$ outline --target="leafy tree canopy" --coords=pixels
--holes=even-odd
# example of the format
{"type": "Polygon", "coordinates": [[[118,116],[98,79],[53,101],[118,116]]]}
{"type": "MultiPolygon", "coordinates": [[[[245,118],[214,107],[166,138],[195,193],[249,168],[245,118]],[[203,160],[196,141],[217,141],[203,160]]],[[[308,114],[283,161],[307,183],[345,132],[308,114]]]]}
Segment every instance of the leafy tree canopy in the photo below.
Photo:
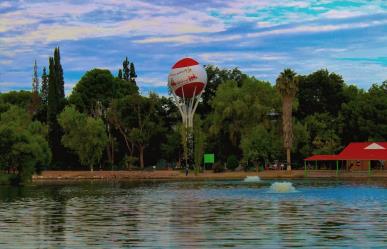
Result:
{"type": "Polygon", "coordinates": [[[320,70],[306,76],[301,76],[299,82],[299,91],[297,96],[299,101],[299,105],[298,112],[295,114],[300,118],[304,118],[315,113],[322,113],[327,112],[336,117],[337,115],[342,103],[346,102],[344,91],[344,82],[341,76],[337,74],[328,72],[325,68],[320,70]]]}
{"type": "Polygon", "coordinates": [[[64,146],[74,151],[78,156],[82,165],[89,166],[92,171],[94,166],[101,161],[103,151],[108,141],[104,125],[101,119],[91,117],[79,112],[72,106],[67,106],[58,118],[59,123],[64,130],[64,134],[62,138],[62,142],[64,146]]]}
{"type": "Polygon", "coordinates": [[[16,183],[24,184],[30,181],[33,173],[40,170],[48,165],[51,159],[51,153],[47,142],[45,136],[47,133],[47,127],[37,121],[33,122],[26,111],[16,106],[11,106],[9,110],[0,114],[0,167],[4,170],[16,170],[17,174],[16,183]]]}
{"type": "Polygon", "coordinates": [[[97,106],[97,101],[101,103],[103,107],[107,108],[113,99],[118,98],[138,92],[138,88],[134,85],[127,81],[118,78],[114,78],[109,70],[101,69],[94,69],[87,72],[76,85],[73,90],[69,98],[69,102],[74,105],[82,112],[90,114],[94,114],[96,110],[97,106]]]}

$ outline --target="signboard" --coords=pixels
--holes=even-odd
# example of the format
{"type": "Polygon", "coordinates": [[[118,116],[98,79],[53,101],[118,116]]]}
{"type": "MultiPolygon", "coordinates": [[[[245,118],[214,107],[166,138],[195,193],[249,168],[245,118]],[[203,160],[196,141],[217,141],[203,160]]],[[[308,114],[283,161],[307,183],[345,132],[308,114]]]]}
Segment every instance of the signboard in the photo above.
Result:
{"type": "Polygon", "coordinates": [[[215,161],[215,159],[214,154],[204,154],[204,164],[208,163],[212,163],[212,165],[215,161]]]}

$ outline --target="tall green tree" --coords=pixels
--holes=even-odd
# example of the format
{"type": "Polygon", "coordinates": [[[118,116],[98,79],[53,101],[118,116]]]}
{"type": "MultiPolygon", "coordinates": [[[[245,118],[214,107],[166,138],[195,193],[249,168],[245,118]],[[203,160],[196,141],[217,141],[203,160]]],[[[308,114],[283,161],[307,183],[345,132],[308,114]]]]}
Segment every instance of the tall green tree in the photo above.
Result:
{"type": "Polygon", "coordinates": [[[42,83],[41,85],[40,96],[41,94],[42,103],[43,105],[47,105],[48,101],[48,77],[46,71],[46,67],[43,67],[43,70],[41,82],[42,83]]]}
{"type": "Polygon", "coordinates": [[[289,69],[285,69],[279,76],[276,81],[276,88],[282,97],[282,113],[283,135],[283,145],[286,151],[286,155],[288,166],[288,170],[291,170],[291,152],[293,140],[292,115],[293,101],[296,94],[298,90],[298,78],[293,70],[289,69]]]}
{"type": "Polygon", "coordinates": [[[137,75],[135,69],[135,67],[133,63],[130,63],[130,82],[135,85],[136,85],[136,81],[137,75]]]}
{"type": "Polygon", "coordinates": [[[64,88],[64,80],[63,69],[60,60],[60,50],[58,46],[54,51],[54,69],[56,73],[55,75],[56,79],[54,80],[56,80],[58,95],[61,100],[60,100],[61,102],[63,98],[64,100],[65,95],[64,88]]]}
{"type": "Polygon", "coordinates": [[[120,69],[118,70],[118,74],[117,78],[122,79],[123,77],[122,73],[122,69],[120,69]]]}
{"type": "Polygon", "coordinates": [[[100,118],[93,118],[79,112],[72,106],[67,106],[59,116],[58,120],[65,133],[62,138],[63,144],[68,148],[74,151],[78,156],[82,165],[89,167],[92,172],[95,166],[99,163],[102,157],[103,151],[108,141],[108,139],[103,122],[100,118]]]}
{"type": "Polygon", "coordinates": [[[123,74],[123,78],[124,80],[129,81],[130,79],[130,64],[127,57],[126,57],[124,61],[123,62],[123,70],[122,68],[123,74]]]}
{"type": "Polygon", "coordinates": [[[197,174],[202,165],[203,161],[203,157],[205,152],[206,144],[206,140],[207,138],[206,133],[203,129],[203,122],[200,118],[199,116],[196,116],[194,120],[194,126],[193,130],[194,140],[194,156],[195,170],[195,174],[197,174]]]}
{"type": "Polygon", "coordinates": [[[54,53],[54,57],[49,57],[49,65],[48,88],[48,101],[47,112],[48,134],[50,147],[52,151],[53,161],[52,159],[53,164],[59,164],[64,162],[65,151],[61,143],[62,132],[57,119],[57,115],[63,110],[65,103],[63,72],[62,67],[60,63],[60,55],[59,48],[55,48],[54,53]]]}

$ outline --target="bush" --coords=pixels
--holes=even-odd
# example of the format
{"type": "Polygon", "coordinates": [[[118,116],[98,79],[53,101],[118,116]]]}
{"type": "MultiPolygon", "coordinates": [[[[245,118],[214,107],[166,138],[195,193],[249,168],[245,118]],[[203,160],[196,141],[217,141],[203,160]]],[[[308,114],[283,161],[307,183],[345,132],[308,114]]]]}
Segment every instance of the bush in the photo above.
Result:
{"type": "Polygon", "coordinates": [[[10,184],[11,179],[11,175],[9,174],[4,174],[0,172],[0,185],[6,185],[10,184]]]}
{"type": "Polygon", "coordinates": [[[21,177],[15,174],[5,174],[0,172],[0,185],[12,185],[17,186],[23,184],[21,177]]]}
{"type": "Polygon", "coordinates": [[[238,166],[239,165],[239,161],[238,161],[236,156],[234,155],[230,155],[227,159],[227,169],[234,171],[238,166]]]}
{"type": "Polygon", "coordinates": [[[214,163],[213,168],[213,172],[216,173],[224,172],[225,170],[225,168],[222,162],[218,161],[219,162],[214,163]]]}
{"type": "Polygon", "coordinates": [[[156,167],[158,169],[166,169],[168,167],[167,164],[166,160],[165,159],[161,159],[157,162],[156,167]]]}

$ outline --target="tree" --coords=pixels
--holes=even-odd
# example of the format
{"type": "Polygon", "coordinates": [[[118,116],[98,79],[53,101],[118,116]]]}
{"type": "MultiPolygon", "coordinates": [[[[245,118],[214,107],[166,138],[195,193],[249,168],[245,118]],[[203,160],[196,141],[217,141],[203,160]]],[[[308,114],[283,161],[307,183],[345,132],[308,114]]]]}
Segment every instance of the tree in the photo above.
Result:
{"type": "Polygon", "coordinates": [[[157,95],[151,94],[149,98],[141,96],[137,94],[133,94],[114,101],[110,110],[109,117],[117,129],[119,130],[125,141],[129,158],[133,157],[135,147],[139,153],[140,167],[144,169],[144,151],[153,136],[159,132],[162,126],[161,121],[157,115],[157,95]]]}
{"type": "Polygon", "coordinates": [[[273,132],[268,132],[263,125],[258,125],[250,130],[243,135],[240,146],[243,152],[243,159],[247,162],[251,161],[257,168],[261,162],[261,165],[268,161],[276,159],[280,153],[280,140],[278,136],[273,132]]]}
{"type": "Polygon", "coordinates": [[[31,103],[32,97],[32,92],[30,91],[26,91],[23,90],[19,91],[12,91],[5,93],[0,94],[0,102],[5,103],[3,104],[15,105],[23,109],[27,110],[30,103],[31,103]]]}
{"type": "Polygon", "coordinates": [[[127,57],[126,57],[124,61],[123,62],[123,79],[127,81],[129,81],[130,73],[130,64],[127,57]]]}
{"type": "Polygon", "coordinates": [[[65,96],[64,87],[64,79],[62,66],[60,60],[60,50],[58,46],[54,51],[54,68],[56,73],[55,73],[57,89],[59,98],[62,100],[65,96]]]}
{"type": "Polygon", "coordinates": [[[282,97],[282,112],[283,134],[283,144],[286,151],[288,167],[288,170],[291,170],[291,151],[293,140],[292,117],[292,113],[293,101],[296,94],[298,90],[298,78],[293,70],[289,69],[285,69],[279,76],[276,81],[276,88],[282,97]]]}
{"type": "Polygon", "coordinates": [[[114,127],[113,120],[109,120],[108,113],[114,99],[117,99],[131,94],[138,93],[138,88],[129,82],[118,78],[114,78],[109,70],[99,69],[94,69],[85,73],[80,80],[75,86],[69,98],[69,102],[75,106],[79,111],[95,117],[100,117],[104,122],[108,134],[109,142],[106,149],[108,158],[110,164],[114,164],[114,146],[116,139],[114,135],[114,131],[110,130],[113,125],[114,127]]]}
{"type": "Polygon", "coordinates": [[[96,115],[97,102],[101,104],[103,109],[107,109],[110,105],[113,99],[120,98],[124,96],[133,94],[138,92],[138,88],[135,86],[124,80],[115,78],[113,76],[109,70],[101,69],[93,69],[86,72],[75,86],[69,98],[69,103],[75,105],[78,110],[85,113],[92,115],[96,115]]]}
{"type": "Polygon", "coordinates": [[[118,70],[118,74],[117,78],[122,79],[123,77],[122,73],[122,69],[120,69],[118,70]]]}
{"type": "Polygon", "coordinates": [[[161,126],[160,121],[155,114],[157,102],[157,97],[155,94],[151,94],[148,99],[139,95],[133,97],[130,104],[135,115],[134,121],[134,125],[131,130],[130,135],[132,141],[133,141],[139,152],[140,167],[144,169],[144,149],[148,146],[150,141],[152,137],[159,132],[161,126]]]}
{"type": "Polygon", "coordinates": [[[300,122],[297,121],[293,123],[293,127],[294,137],[292,149],[293,158],[293,162],[296,159],[302,166],[303,160],[303,159],[311,155],[312,151],[312,146],[310,140],[310,135],[306,125],[300,122]]]}
{"type": "Polygon", "coordinates": [[[91,172],[95,165],[100,162],[103,151],[108,141],[107,135],[105,130],[105,126],[100,118],[93,118],[78,112],[73,106],[67,106],[64,110],[58,117],[59,123],[64,130],[64,134],[62,138],[62,142],[64,146],[74,151],[78,156],[82,165],[90,167],[91,172]]]}
{"type": "Polygon", "coordinates": [[[349,102],[343,104],[339,115],[341,135],[344,145],[356,141],[385,141],[387,138],[387,82],[383,82],[381,85],[373,84],[367,92],[360,92],[349,102]]]}
{"type": "Polygon", "coordinates": [[[325,68],[308,75],[299,77],[299,88],[297,95],[299,103],[299,107],[296,113],[297,117],[304,118],[315,113],[322,113],[327,112],[334,116],[337,116],[342,104],[342,103],[349,102],[344,93],[345,84],[341,76],[334,73],[330,73],[325,68]]]}
{"type": "Polygon", "coordinates": [[[50,163],[51,153],[45,138],[46,130],[44,126],[40,122],[36,121],[32,122],[30,115],[24,110],[16,106],[11,106],[10,109],[0,114],[0,168],[9,172],[13,171],[17,173],[15,178],[13,179],[15,184],[24,184],[31,181],[32,175],[35,171],[39,171],[50,163]]]}
{"type": "Polygon", "coordinates": [[[203,129],[203,123],[199,116],[196,116],[194,120],[193,137],[194,135],[194,156],[195,170],[195,174],[197,174],[203,162],[203,158],[205,151],[206,141],[207,137],[206,134],[203,129]]]}
{"type": "Polygon", "coordinates": [[[48,99],[47,114],[48,134],[50,147],[52,151],[53,163],[56,164],[63,163],[65,159],[65,151],[61,143],[62,132],[58,123],[57,119],[57,115],[64,109],[65,103],[63,72],[62,67],[60,63],[60,56],[59,47],[54,49],[54,57],[49,57],[49,65],[48,88],[48,99]]]}
{"type": "Polygon", "coordinates": [[[161,143],[161,150],[163,158],[164,158],[169,162],[176,162],[180,165],[181,164],[182,154],[182,150],[183,150],[181,141],[182,141],[180,129],[181,128],[176,126],[175,129],[173,129],[167,132],[165,141],[161,143]]]}
{"type": "Polygon", "coordinates": [[[42,102],[43,105],[47,105],[48,101],[48,77],[46,71],[46,67],[43,67],[42,79],[41,83],[42,81],[41,87],[40,94],[42,102]]]}
{"type": "Polygon", "coordinates": [[[133,63],[130,63],[130,82],[134,85],[136,85],[136,81],[137,75],[135,71],[135,67],[133,63]]]}
{"type": "Polygon", "coordinates": [[[221,69],[215,66],[211,65],[207,65],[205,68],[207,75],[207,84],[205,90],[202,95],[202,103],[198,106],[197,113],[203,115],[207,115],[212,112],[212,108],[211,103],[212,99],[215,97],[218,87],[222,84],[228,81],[235,81],[238,86],[242,85],[242,81],[249,77],[237,68],[231,69],[230,70],[226,69],[221,69]]]}
{"type": "Polygon", "coordinates": [[[340,143],[340,139],[337,134],[338,130],[338,120],[328,113],[318,113],[308,116],[305,120],[305,124],[309,134],[310,138],[312,153],[315,154],[334,154],[338,152],[341,148],[340,143]]]}
{"type": "Polygon", "coordinates": [[[228,81],[220,85],[212,102],[213,113],[207,116],[206,122],[209,124],[210,135],[208,145],[219,156],[217,157],[225,161],[228,155],[233,154],[240,158],[241,154],[240,147],[240,140],[243,132],[250,129],[260,123],[268,123],[268,113],[274,108],[278,108],[279,97],[270,83],[257,80],[254,78],[247,78],[240,83],[240,87],[236,81],[228,81]],[[212,139],[215,143],[211,142],[212,139]]]}

